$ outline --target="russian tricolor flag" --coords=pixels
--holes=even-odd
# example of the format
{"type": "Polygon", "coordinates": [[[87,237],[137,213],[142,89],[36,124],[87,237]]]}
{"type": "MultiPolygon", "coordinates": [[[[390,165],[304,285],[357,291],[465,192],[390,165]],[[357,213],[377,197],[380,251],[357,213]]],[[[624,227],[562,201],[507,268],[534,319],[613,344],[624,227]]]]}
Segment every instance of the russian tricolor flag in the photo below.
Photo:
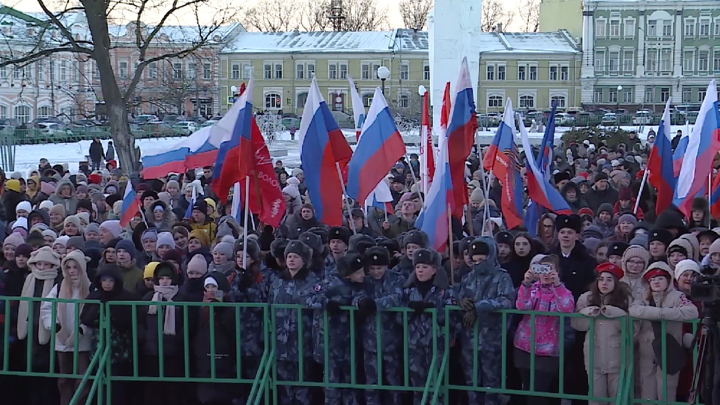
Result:
{"type": "Polygon", "coordinates": [[[363,126],[366,119],[366,114],[364,105],[362,99],[358,93],[354,82],[352,78],[348,76],[351,92],[351,96],[354,119],[356,131],[356,142],[359,141],[363,126]]]}
{"type": "Polygon", "coordinates": [[[690,216],[692,200],[707,182],[712,169],[712,161],[720,149],[720,114],[718,110],[718,103],[716,83],[713,79],[707,88],[707,92],[691,134],[689,138],[683,161],[691,164],[683,164],[680,170],[673,198],[673,202],[686,216],[690,216]]]}
{"type": "Polygon", "coordinates": [[[388,185],[385,180],[381,180],[367,198],[365,204],[366,207],[374,207],[385,211],[390,214],[394,214],[394,210],[392,204],[393,198],[390,190],[388,185]]]}
{"type": "MultiPolygon", "coordinates": [[[[551,114],[548,121],[540,147],[537,158],[535,159],[536,165],[543,179],[549,184],[551,176],[551,165],[553,156],[555,129],[555,116],[557,107],[557,103],[553,101],[551,114]]],[[[537,226],[543,210],[540,206],[531,199],[525,211],[524,220],[525,226],[531,236],[535,237],[537,233],[537,226]]]]}
{"type": "Polygon", "coordinates": [[[143,157],[143,169],[142,173],[144,179],[161,178],[172,172],[177,173],[183,173],[187,170],[207,166],[211,166],[215,161],[215,157],[218,149],[209,142],[209,137],[211,130],[209,126],[201,129],[174,145],[167,151],[143,157]]]}
{"type": "Polygon", "coordinates": [[[448,211],[452,212],[455,207],[453,188],[453,184],[448,159],[448,153],[449,141],[440,142],[440,151],[432,184],[424,202],[424,206],[415,223],[415,227],[426,233],[433,248],[438,252],[442,252],[446,249],[449,237],[449,224],[448,211]]]}
{"type": "MultiPolygon", "coordinates": [[[[676,187],[677,177],[674,171],[673,156],[671,141],[672,140],[670,111],[671,99],[668,99],[648,161],[648,167],[649,173],[648,178],[650,183],[657,191],[656,213],[657,215],[666,210],[672,205],[673,199],[673,194],[676,187]]],[[[688,146],[686,141],[683,150],[688,146]]]]}
{"type": "Polygon", "coordinates": [[[350,157],[352,152],[321,94],[315,78],[313,78],[304,109],[300,126],[299,137],[301,144],[301,162],[304,173],[306,185],[318,220],[330,226],[342,226],[342,205],[343,193],[336,163],[350,157]]]}
{"type": "Polygon", "coordinates": [[[504,114],[487,154],[484,158],[483,165],[484,169],[492,172],[502,185],[502,194],[501,209],[509,230],[523,224],[523,191],[518,152],[515,142],[515,118],[511,100],[508,98],[504,114]]]}
{"type": "Polygon", "coordinates": [[[120,226],[124,228],[129,224],[132,219],[140,210],[140,203],[134,190],[132,184],[128,182],[122,202],[122,207],[121,211],[122,213],[120,219],[120,226]]]}
{"type": "Polygon", "coordinates": [[[462,62],[447,130],[448,154],[448,159],[453,186],[455,207],[452,215],[459,219],[463,218],[463,206],[468,203],[468,196],[465,180],[465,163],[472,150],[477,125],[475,101],[468,66],[467,58],[465,57],[462,62]]]}
{"type": "Polygon", "coordinates": [[[529,141],[529,137],[526,129],[522,123],[520,123],[521,141],[525,152],[527,173],[527,184],[529,197],[536,203],[543,207],[556,213],[570,215],[572,211],[567,203],[556,189],[550,185],[547,179],[545,179],[540,169],[538,168],[532,155],[532,149],[529,141]]]}
{"type": "Polygon", "coordinates": [[[405,145],[387,105],[381,89],[377,87],[375,91],[373,101],[362,129],[362,133],[354,153],[348,165],[348,177],[347,192],[349,196],[357,201],[365,201],[367,197],[401,157],[405,155],[406,151],[405,145]]]}
{"type": "Polygon", "coordinates": [[[253,105],[253,79],[251,78],[248,83],[247,90],[241,95],[228,112],[225,117],[212,127],[210,143],[213,144],[213,132],[217,133],[221,141],[219,145],[215,164],[213,181],[211,185],[213,190],[222,201],[226,201],[231,187],[237,182],[242,181],[249,175],[255,164],[254,153],[251,140],[253,105]]]}

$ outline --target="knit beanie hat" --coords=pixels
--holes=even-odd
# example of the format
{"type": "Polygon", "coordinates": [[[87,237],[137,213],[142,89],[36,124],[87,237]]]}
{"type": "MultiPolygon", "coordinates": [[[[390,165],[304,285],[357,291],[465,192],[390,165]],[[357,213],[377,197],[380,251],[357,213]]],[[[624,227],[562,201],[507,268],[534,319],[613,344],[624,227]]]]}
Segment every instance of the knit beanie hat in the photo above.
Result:
{"type": "Polygon", "coordinates": [[[643,261],[643,268],[647,267],[649,260],[649,254],[647,250],[641,246],[633,245],[627,248],[622,256],[621,262],[623,269],[628,269],[627,262],[634,258],[639,259],[643,261]]]}
{"type": "Polygon", "coordinates": [[[233,259],[233,244],[226,242],[221,242],[217,244],[213,250],[213,254],[214,253],[216,252],[225,255],[231,262],[233,259]]]}
{"type": "Polygon", "coordinates": [[[171,249],[175,249],[175,242],[172,233],[168,232],[162,232],[157,235],[157,247],[164,246],[170,246],[171,249]]]}
{"type": "Polygon", "coordinates": [[[201,254],[195,254],[192,258],[188,263],[187,268],[187,272],[194,271],[199,272],[203,274],[206,274],[208,270],[208,264],[206,258],[201,254]]]}
{"type": "Polygon", "coordinates": [[[205,247],[209,247],[210,245],[210,240],[208,234],[204,231],[199,229],[195,229],[189,233],[189,238],[187,239],[192,239],[194,238],[198,240],[201,244],[201,246],[205,247]]]}
{"type": "Polygon", "coordinates": [[[180,190],[180,186],[178,181],[174,180],[171,180],[167,182],[166,189],[170,187],[174,187],[179,190],[180,190]]]}
{"type": "Polygon", "coordinates": [[[483,191],[481,187],[477,187],[479,188],[474,189],[470,196],[469,201],[470,203],[475,202],[483,203],[484,199],[483,191]]]}
{"type": "Polygon", "coordinates": [[[20,244],[15,250],[15,256],[22,256],[28,258],[30,258],[33,251],[33,249],[31,245],[27,244],[20,244]]]}
{"type": "Polygon", "coordinates": [[[20,193],[21,189],[20,182],[16,179],[11,179],[6,182],[6,188],[9,190],[20,193]]]}
{"type": "Polygon", "coordinates": [[[69,239],[69,237],[64,235],[59,237],[54,241],[53,246],[54,246],[58,244],[63,245],[61,246],[66,247],[69,239]]]}
{"type": "Polygon", "coordinates": [[[6,237],[3,243],[3,247],[8,246],[12,246],[16,248],[25,242],[23,237],[20,234],[16,233],[12,233],[6,237]]]}
{"type": "Polygon", "coordinates": [[[155,270],[159,262],[150,262],[146,266],[145,265],[143,278],[146,279],[153,279],[154,277],[155,270]]]}
{"type": "Polygon", "coordinates": [[[32,207],[29,201],[23,201],[19,203],[18,203],[15,210],[16,212],[17,213],[22,210],[27,211],[25,212],[30,213],[32,211],[32,207]]]}
{"type": "Polygon", "coordinates": [[[51,200],[45,200],[41,202],[39,206],[40,209],[50,210],[54,205],[51,200]]]}
{"type": "Polygon", "coordinates": [[[27,231],[29,227],[28,226],[27,218],[22,217],[18,217],[13,223],[11,229],[22,228],[26,230],[27,231]]]}
{"type": "Polygon", "coordinates": [[[87,234],[89,232],[94,232],[97,234],[99,234],[100,227],[95,223],[91,223],[85,228],[84,233],[85,234],[87,234]]]}
{"type": "Polygon", "coordinates": [[[115,238],[119,237],[122,231],[119,220],[107,220],[101,223],[99,229],[104,229],[112,234],[113,238],[115,238]]]}
{"type": "Polygon", "coordinates": [[[141,241],[150,240],[157,241],[158,239],[158,235],[157,231],[153,228],[152,228],[144,230],[141,237],[141,241]]]}
{"type": "Polygon", "coordinates": [[[711,245],[709,249],[709,254],[718,253],[720,253],[720,239],[716,239],[711,245]]]}
{"type": "Polygon", "coordinates": [[[50,209],[50,213],[54,213],[59,215],[64,218],[66,214],[64,206],[61,204],[54,204],[50,209]]]}
{"type": "Polygon", "coordinates": [[[38,262],[44,262],[49,263],[55,267],[59,267],[61,259],[59,255],[53,252],[51,248],[46,246],[39,249],[31,254],[31,256],[28,262],[29,265],[34,264],[38,262]]]}
{"type": "Polygon", "coordinates": [[[634,215],[627,213],[629,214],[624,214],[619,217],[618,224],[620,224],[623,222],[628,222],[635,226],[637,225],[637,219],[634,215]]]}
{"type": "Polygon", "coordinates": [[[675,273],[674,275],[676,280],[679,279],[681,275],[687,271],[692,271],[700,275],[701,273],[699,266],[694,260],[686,259],[681,261],[676,265],[675,269],[675,273]]]}
{"type": "Polygon", "coordinates": [[[630,241],[630,245],[634,245],[641,246],[647,249],[648,245],[648,238],[647,234],[638,234],[630,241]]]}
{"type": "Polygon", "coordinates": [[[127,251],[132,259],[136,259],[136,250],[135,246],[132,241],[128,240],[122,240],[117,243],[116,247],[116,251],[123,250],[127,251]]]}
{"type": "Polygon", "coordinates": [[[43,238],[44,237],[51,237],[54,242],[57,238],[58,237],[56,232],[54,230],[49,229],[42,231],[43,238]]]}
{"type": "Polygon", "coordinates": [[[69,223],[75,224],[81,233],[83,228],[82,225],[80,218],[76,215],[69,215],[71,216],[66,217],[64,221],[64,226],[69,223]]]}

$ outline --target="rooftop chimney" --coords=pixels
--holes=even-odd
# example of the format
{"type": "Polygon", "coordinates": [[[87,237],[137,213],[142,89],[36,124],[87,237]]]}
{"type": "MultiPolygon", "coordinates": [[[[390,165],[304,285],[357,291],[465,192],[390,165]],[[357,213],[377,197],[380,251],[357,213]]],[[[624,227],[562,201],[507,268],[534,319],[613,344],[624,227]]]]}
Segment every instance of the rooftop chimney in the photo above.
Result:
{"type": "Polygon", "coordinates": [[[503,25],[500,21],[498,24],[497,22],[496,32],[501,33],[503,32],[503,25]]]}

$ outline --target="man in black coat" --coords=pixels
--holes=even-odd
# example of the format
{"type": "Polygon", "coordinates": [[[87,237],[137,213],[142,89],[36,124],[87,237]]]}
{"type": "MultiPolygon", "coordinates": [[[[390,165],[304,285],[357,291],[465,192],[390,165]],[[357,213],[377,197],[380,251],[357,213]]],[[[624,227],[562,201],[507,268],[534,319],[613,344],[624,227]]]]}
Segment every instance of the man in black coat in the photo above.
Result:
{"type": "Polygon", "coordinates": [[[91,171],[100,170],[102,161],[105,159],[105,154],[102,143],[101,143],[99,138],[95,138],[92,142],[89,149],[89,153],[91,162],[91,171]]]}
{"type": "Polygon", "coordinates": [[[614,205],[618,200],[618,191],[613,188],[609,183],[607,174],[600,172],[596,174],[594,179],[595,183],[585,195],[584,198],[587,203],[594,213],[597,213],[601,204],[608,203],[614,206],[614,205]]]}

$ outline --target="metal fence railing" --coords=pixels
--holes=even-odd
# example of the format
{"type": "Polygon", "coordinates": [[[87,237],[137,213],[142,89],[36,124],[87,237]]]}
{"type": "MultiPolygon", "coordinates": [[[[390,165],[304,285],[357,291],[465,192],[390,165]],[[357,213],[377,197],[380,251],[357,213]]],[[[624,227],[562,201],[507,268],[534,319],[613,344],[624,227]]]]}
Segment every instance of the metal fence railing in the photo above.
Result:
{"type": "MultiPolygon", "coordinates": [[[[342,306],[339,313],[293,304],[112,301],[103,303],[96,301],[6,297],[0,297],[2,342],[0,376],[39,377],[77,381],[70,405],[112,404],[120,393],[143,392],[139,387],[144,384],[163,384],[183,396],[202,395],[203,386],[252,405],[281,403],[285,395],[305,395],[316,399],[324,395],[386,395],[413,396],[412,404],[454,404],[465,393],[577,400],[600,404],[631,405],[681,403],[670,401],[667,373],[662,376],[663,396],[654,400],[639,399],[636,392],[636,342],[634,338],[638,320],[625,316],[611,319],[570,313],[506,310],[484,315],[471,326],[463,326],[462,309],[456,306],[426,310],[421,314],[407,307],[381,309],[371,315],[353,306],[342,306]],[[598,322],[616,322],[622,331],[619,346],[611,348],[620,358],[617,394],[609,396],[594,396],[594,376],[603,372],[594,366],[600,355],[596,354],[598,322]],[[49,340],[44,344],[35,344],[44,325],[58,325],[58,314],[71,304],[74,321],[72,330],[78,335],[88,333],[92,336],[89,363],[83,370],[80,339],[75,339],[65,353],[72,353],[71,372],[59,372],[57,343],[61,337],[60,330],[49,330],[49,340]],[[546,354],[538,352],[536,325],[550,320],[558,317],[557,389],[536,390],[537,366],[546,354]],[[521,317],[530,324],[529,383],[526,387],[511,387],[507,377],[513,366],[510,357],[514,350],[512,338],[521,317]],[[487,371],[482,352],[488,343],[488,332],[492,330],[500,361],[495,370],[498,376],[497,385],[483,381],[483,373],[487,371]],[[583,327],[573,326],[588,339],[585,347],[587,360],[576,358],[565,339],[573,320],[587,320],[583,327]],[[579,370],[564,368],[569,361],[587,371],[587,392],[581,394],[566,385],[566,376],[579,370]],[[27,302],[28,326],[27,335],[18,340],[19,305],[27,302]],[[174,315],[174,334],[166,330],[169,311],[174,315]],[[452,366],[459,360],[471,358],[471,364],[461,367],[452,366]],[[47,368],[36,368],[38,358],[46,359],[47,368]],[[38,307],[43,304],[43,324],[37,317],[38,307]],[[84,316],[86,310],[95,310],[95,317],[84,316]],[[376,379],[370,377],[368,367],[374,367],[376,379]]],[[[667,325],[674,322],[662,320],[661,324],[662,364],[667,364],[667,325]]],[[[690,322],[697,329],[698,320],[690,322]]]]}

